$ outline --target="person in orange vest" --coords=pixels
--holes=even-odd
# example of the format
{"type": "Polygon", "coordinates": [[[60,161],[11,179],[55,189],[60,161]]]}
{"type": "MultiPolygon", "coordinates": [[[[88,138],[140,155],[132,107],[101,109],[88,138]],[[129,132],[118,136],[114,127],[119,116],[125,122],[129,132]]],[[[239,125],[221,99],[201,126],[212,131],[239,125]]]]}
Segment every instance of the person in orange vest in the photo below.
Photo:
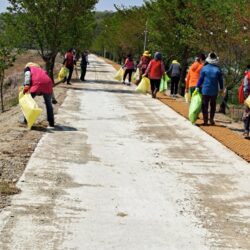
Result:
{"type": "Polygon", "coordinates": [[[143,76],[148,76],[150,80],[152,98],[156,98],[156,95],[159,90],[161,79],[162,77],[165,73],[165,68],[164,64],[162,60],[162,55],[160,52],[156,52],[154,56],[154,59],[151,60],[143,76]]]}
{"type": "MultiPolygon", "coordinates": [[[[250,109],[246,104],[242,119],[244,124],[244,131],[243,136],[244,134],[245,138],[249,138],[249,134],[250,120],[250,109]]],[[[245,75],[243,81],[243,87],[244,99],[248,98],[248,97],[250,94],[250,65],[247,65],[247,70],[246,68],[245,75]]]]}
{"type": "Polygon", "coordinates": [[[123,78],[123,84],[125,84],[125,81],[128,74],[129,77],[129,82],[127,84],[128,86],[131,85],[131,81],[132,75],[133,72],[135,67],[133,59],[131,55],[129,54],[126,59],[124,64],[122,68],[125,68],[125,70],[123,78]]]}
{"type": "MultiPolygon", "coordinates": [[[[43,96],[46,107],[47,113],[47,118],[50,127],[54,127],[54,115],[52,103],[52,95],[53,91],[52,89],[53,83],[51,79],[48,75],[47,72],[42,69],[38,64],[30,62],[31,63],[26,64],[24,71],[25,77],[23,93],[30,93],[33,98],[38,95],[42,95],[43,96]]],[[[25,117],[22,123],[26,123],[25,117]]]]}
{"type": "Polygon", "coordinates": [[[65,80],[67,80],[67,84],[70,85],[71,85],[70,81],[71,81],[72,74],[74,69],[74,65],[75,61],[74,60],[75,58],[73,53],[73,49],[72,48],[70,49],[66,52],[63,63],[63,65],[65,65],[69,70],[68,78],[65,80]]]}
{"type": "Polygon", "coordinates": [[[185,92],[188,93],[189,91],[191,97],[195,89],[198,82],[200,76],[200,72],[204,64],[206,58],[204,54],[199,54],[201,55],[198,55],[195,61],[190,67],[188,71],[188,73],[186,79],[186,85],[185,92]]]}

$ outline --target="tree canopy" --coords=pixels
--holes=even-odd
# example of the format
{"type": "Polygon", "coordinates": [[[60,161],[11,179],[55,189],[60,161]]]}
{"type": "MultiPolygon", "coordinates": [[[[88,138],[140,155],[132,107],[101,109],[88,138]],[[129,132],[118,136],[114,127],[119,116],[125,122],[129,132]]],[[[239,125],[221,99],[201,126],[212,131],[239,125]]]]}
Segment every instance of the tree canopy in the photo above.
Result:
{"type": "Polygon", "coordinates": [[[166,65],[169,65],[172,59],[178,59],[182,66],[182,81],[184,81],[187,68],[191,61],[197,54],[202,53],[208,54],[211,51],[215,51],[219,56],[221,60],[221,65],[224,71],[227,87],[232,88],[239,81],[242,76],[242,72],[249,63],[250,57],[250,41],[249,43],[250,31],[249,15],[250,3],[248,0],[227,0],[223,1],[219,0],[205,0],[201,1],[197,0],[145,0],[143,7],[125,8],[117,9],[117,11],[108,15],[102,17],[102,21],[98,20],[98,32],[93,45],[93,49],[99,53],[110,55],[115,58],[120,58],[128,53],[132,53],[136,58],[143,53],[145,29],[147,23],[147,48],[153,53],[160,50],[163,54],[166,65]]]}
{"type": "Polygon", "coordinates": [[[18,0],[9,0],[11,5],[8,9],[14,18],[13,22],[16,28],[20,44],[26,44],[30,47],[37,48],[39,51],[41,56],[46,63],[47,70],[52,78],[55,59],[58,52],[63,51],[71,47],[83,49],[91,44],[91,39],[93,28],[93,9],[98,0],[18,0]]]}

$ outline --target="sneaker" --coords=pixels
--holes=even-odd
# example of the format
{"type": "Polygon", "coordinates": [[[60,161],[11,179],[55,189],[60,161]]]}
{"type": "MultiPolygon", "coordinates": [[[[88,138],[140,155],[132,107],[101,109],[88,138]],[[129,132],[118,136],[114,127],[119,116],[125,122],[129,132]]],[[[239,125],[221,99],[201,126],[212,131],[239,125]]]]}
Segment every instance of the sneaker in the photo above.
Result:
{"type": "Polygon", "coordinates": [[[73,85],[70,83],[70,82],[66,84],[68,85],[73,85]]]}
{"type": "Polygon", "coordinates": [[[131,84],[130,82],[125,85],[129,86],[131,85],[131,84]]]}
{"type": "Polygon", "coordinates": [[[249,138],[249,131],[244,131],[243,135],[245,138],[249,138]]]}
{"type": "Polygon", "coordinates": [[[205,123],[202,123],[202,126],[209,126],[207,122],[203,122],[205,123]]]}
{"type": "Polygon", "coordinates": [[[125,81],[121,82],[125,85],[126,84],[125,81]]]}
{"type": "Polygon", "coordinates": [[[214,126],[215,124],[214,120],[210,120],[210,125],[214,126]]]}
{"type": "Polygon", "coordinates": [[[52,100],[52,104],[57,104],[58,103],[56,99],[54,97],[52,100]]]}

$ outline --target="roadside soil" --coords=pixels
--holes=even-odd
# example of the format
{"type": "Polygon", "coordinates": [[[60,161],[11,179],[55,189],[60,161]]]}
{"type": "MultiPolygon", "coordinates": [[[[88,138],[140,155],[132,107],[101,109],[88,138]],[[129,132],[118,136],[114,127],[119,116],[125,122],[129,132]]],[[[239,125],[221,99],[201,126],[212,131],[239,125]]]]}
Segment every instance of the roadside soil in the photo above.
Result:
{"type": "MultiPolygon", "coordinates": [[[[0,142],[0,210],[10,204],[10,195],[20,192],[16,187],[15,184],[22,174],[36,146],[43,134],[47,132],[46,128],[48,125],[46,117],[46,109],[44,104],[43,97],[36,97],[36,101],[43,110],[42,114],[31,130],[25,125],[20,124],[19,121],[21,119],[22,115],[21,111],[18,105],[11,107],[7,106],[7,111],[0,113],[0,135],[1,133],[0,142]]],[[[15,85],[10,86],[12,94],[14,97],[18,95],[18,88],[23,80],[23,69],[27,62],[36,62],[43,66],[44,65],[38,54],[33,51],[31,51],[23,55],[19,56],[13,67],[6,72],[6,78],[15,79],[15,85]]],[[[54,107],[54,112],[56,114],[66,95],[65,84],[61,84],[54,87],[54,93],[58,103],[54,107]]],[[[57,73],[61,66],[61,58],[58,58],[55,69],[55,73],[57,73]]]]}

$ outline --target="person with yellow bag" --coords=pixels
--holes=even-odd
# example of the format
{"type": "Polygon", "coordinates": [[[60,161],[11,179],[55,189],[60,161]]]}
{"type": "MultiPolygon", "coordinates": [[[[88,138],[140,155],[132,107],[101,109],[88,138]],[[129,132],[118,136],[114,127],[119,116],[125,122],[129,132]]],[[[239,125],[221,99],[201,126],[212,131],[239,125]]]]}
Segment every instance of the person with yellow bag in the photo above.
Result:
{"type": "Polygon", "coordinates": [[[137,67],[139,70],[139,78],[140,79],[136,80],[136,84],[138,85],[142,79],[142,76],[145,72],[151,60],[151,55],[149,51],[144,51],[143,55],[141,56],[139,64],[138,63],[137,67]]]}
{"type": "MultiPolygon", "coordinates": [[[[29,62],[31,63],[26,64],[24,71],[25,77],[23,92],[23,94],[30,93],[32,97],[33,98],[34,98],[38,95],[42,95],[44,99],[46,107],[47,113],[47,118],[50,127],[54,127],[54,115],[52,103],[52,95],[53,91],[52,89],[53,83],[51,79],[48,75],[47,72],[42,69],[38,64],[29,62]]],[[[26,119],[24,119],[24,123],[28,123],[26,119]]]]}
{"type": "Polygon", "coordinates": [[[162,55],[160,52],[156,52],[154,56],[154,59],[151,60],[143,76],[148,76],[150,80],[152,98],[156,98],[156,95],[160,88],[160,83],[163,76],[164,74],[165,76],[165,69],[164,64],[162,60],[162,55]]]}

